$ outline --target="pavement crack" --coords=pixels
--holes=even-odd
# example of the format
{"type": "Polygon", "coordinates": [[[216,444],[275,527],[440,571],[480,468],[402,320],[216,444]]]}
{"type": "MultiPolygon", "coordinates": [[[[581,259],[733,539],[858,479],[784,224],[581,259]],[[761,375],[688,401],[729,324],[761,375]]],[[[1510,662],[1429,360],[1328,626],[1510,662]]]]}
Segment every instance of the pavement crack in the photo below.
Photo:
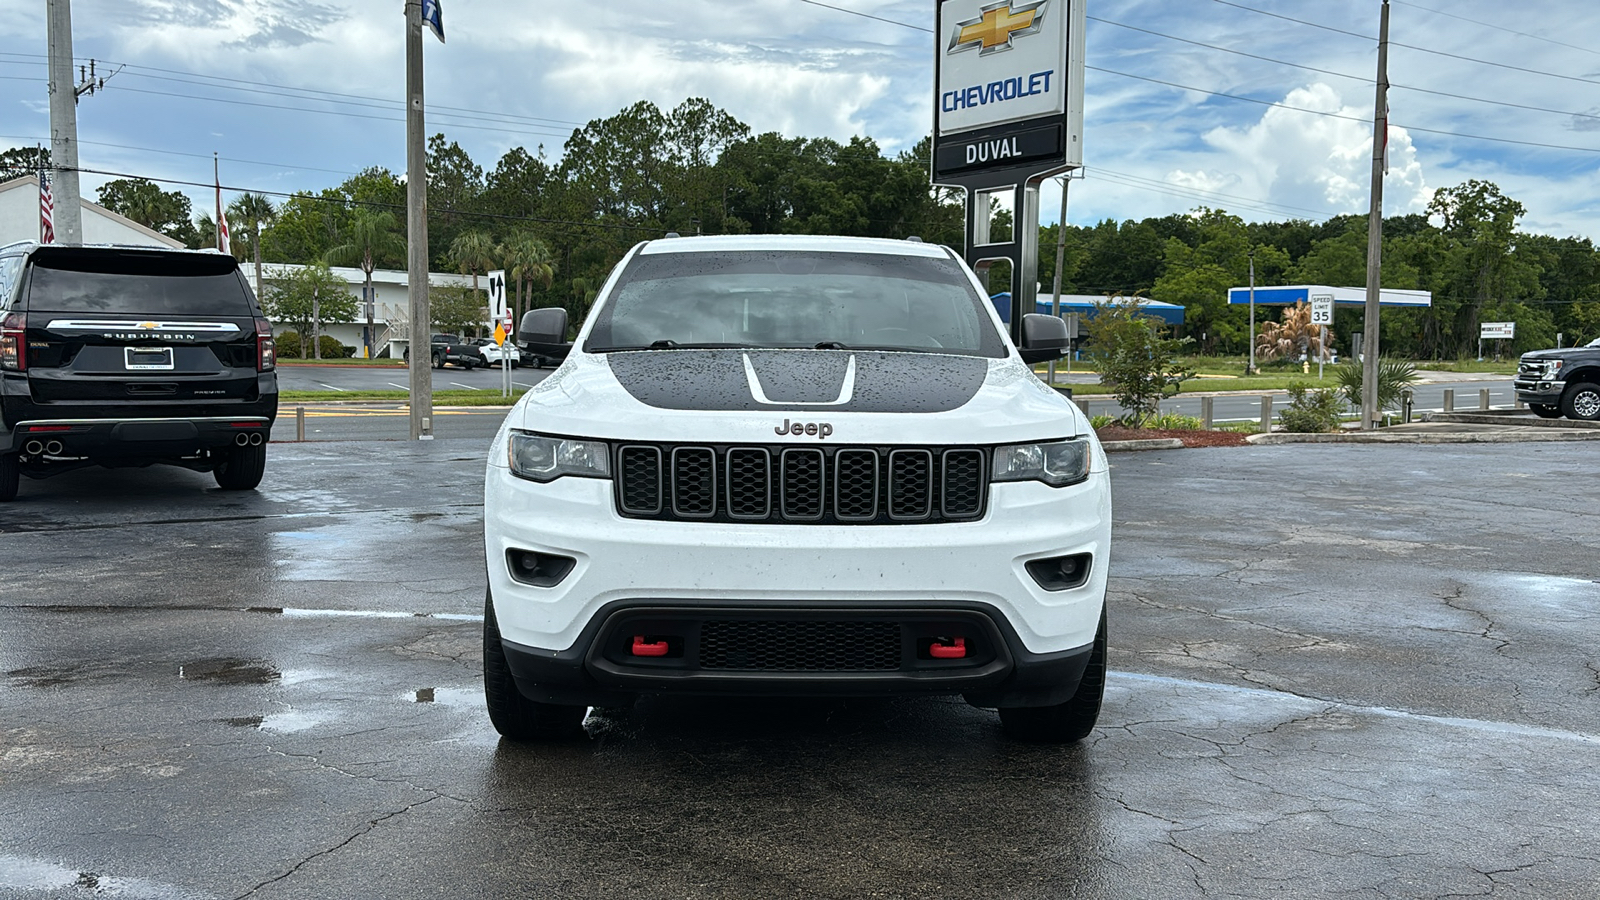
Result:
{"type": "Polygon", "coordinates": [[[1494,619],[1480,610],[1465,604],[1464,599],[1466,592],[1465,586],[1459,583],[1452,582],[1444,593],[1439,595],[1441,600],[1448,608],[1465,613],[1480,620],[1484,626],[1480,631],[1475,632],[1467,631],[1462,633],[1473,634],[1495,643],[1494,652],[1498,654],[1511,644],[1511,641],[1497,637],[1491,634],[1499,628],[1494,619]]]}
{"type": "Polygon", "coordinates": [[[441,795],[435,795],[368,821],[345,839],[332,846],[318,851],[302,859],[289,869],[281,874],[257,884],[249,890],[237,896],[233,900],[242,900],[255,894],[264,888],[293,876],[301,869],[315,860],[336,852],[372,830],[384,822],[439,799],[441,795]]]}

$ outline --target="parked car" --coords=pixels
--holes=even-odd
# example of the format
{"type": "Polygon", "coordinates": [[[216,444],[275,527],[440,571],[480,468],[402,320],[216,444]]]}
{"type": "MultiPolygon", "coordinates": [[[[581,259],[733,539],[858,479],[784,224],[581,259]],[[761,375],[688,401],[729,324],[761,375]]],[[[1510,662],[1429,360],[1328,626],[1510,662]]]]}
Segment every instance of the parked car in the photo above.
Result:
{"type": "Polygon", "coordinates": [[[263,477],[270,429],[277,413],[278,390],[271,328],[233,257],[213,252],[114,246],[62,246],[25,242],[0,247],[0,501],[16,497],[20,474],[42,479],[88,466],[127,467],[168,464],[212,473],[221,489],[253,490],[263,477]]]}
{"type": "Polygon", "coordinates": [[[1543,350],[1526,353],[1521,356],[1514,384],[1517,398],[1526,403],[1539,417],[1554,418],[1562,416],[1578,420],[1600,420],[1600,338],[1582,347],[1543,350]]]}
{"type": "MultiPolygon", "coordinates": [[[[460,336],[446,333],[432,333],[430,337],[431,366],[437,369],[451,363],[467,369],[488,365],[487,362],[474,343],[470,340],[463,340],[460,336]]],[[[409,361],[410,350],[409,345],[403,353],[403,359],[409,361]]]]}
{"type": "Polygon", "coordinates": [[[513,341],[508,340],[502,345],[496,344],[492,338],[479,338],[473,342],[489,366],[500,367],[503,358],[509,358],[511,367],[515,368],[520,366],[522,357],[520,352],[513,341]]]}
{"type": "Polygon", "coordinates": [[[971,269],[947,247],[876,239],[786,236],[728,236],[650,241],[630,250],[570,346],[564,309],[528,312],[517,335],[524,349],[567,359],[557,372],[513,406],[488,455],[484,511],[488,582],[484,626],[484,678],[489,717],[503,736],[522,741],[576,733],[589,706],[623,706],[645,692],[733,695],[961,694],[972,705],[998,708],[1005,729],[1024,740],[1075,741],[1089,734],[1099,713],[1106,668],[1105,599],[1111,525],[1109,466],[1088,420],[1072,403],[1040,383],[1028,366],[1060,356],[1068,341],[1062,319],[1026,316],[1021,350],[1013,346],[971,269]]]}

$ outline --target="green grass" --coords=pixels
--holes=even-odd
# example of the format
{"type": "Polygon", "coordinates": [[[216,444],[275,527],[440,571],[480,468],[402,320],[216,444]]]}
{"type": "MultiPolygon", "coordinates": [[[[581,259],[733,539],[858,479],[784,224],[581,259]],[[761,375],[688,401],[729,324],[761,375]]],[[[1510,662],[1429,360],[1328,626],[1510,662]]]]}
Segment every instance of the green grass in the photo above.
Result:
{"type": "MultiPolygon", "coordinates": [[[[396,390],[384,391],[371,390],[367,391],[280,391],[280,410],[284,405],[299,404],[322,404],[355,401],[384,401],[406,403],[409,399],[408,392],[396,390]]],[[[502,397],[498,391],[478,391],[456,390],[434,392],[433,403],[437,406],[473,406],[484,407],[513,405],[521,396],[523,391],[517,391],[510,397],[502,397]]]]}
{"type": "Polygon", "coordinates": [[[1516,358],[1497,362],[1490,360],[1478,361],[1473,359],[1435,361],[1419,361],[1415,363],[1419,370],[1464,373],[1478,373],[1512,375],[1516,374],[1518,362],[1516,358]]]}

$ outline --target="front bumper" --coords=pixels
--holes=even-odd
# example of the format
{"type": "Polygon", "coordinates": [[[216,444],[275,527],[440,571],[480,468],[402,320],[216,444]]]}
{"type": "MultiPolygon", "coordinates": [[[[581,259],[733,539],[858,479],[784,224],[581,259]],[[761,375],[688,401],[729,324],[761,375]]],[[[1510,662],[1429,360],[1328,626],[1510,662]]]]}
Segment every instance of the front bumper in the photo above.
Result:
{"type": "MultiPolygon", "coordinates": [[[[700,695],[787,696],[862,696],[961,693],[971,704],[986,707],[1044,706],[1062,703],[1075,694],[1092,652],[1092,645],[1056,653],[1036,654],[1024,649],[1006,622],[978,604],[888,604],[871,608],[809,607],[787,604],[620,602],[608,605],[588,625],[573,647],[554,652],[503,641],[505,656],[522,694],[538,702],[588,706],[627,706],[641,692],[665,692],[700,695]],[[885,629],[898,636],[899,653],[875,671],[770,671],[739,668],[714,648],[708,629],[717,624],[763,628],[795,642],[820,641],[827,625],[885,629]],[[952,634],[964,635],[966,656],[956,659],[935,659],[928,644],[952,634]],[[628,644],[641,632],[676,651],[658,658],[629,655],[628,644]]],[[[830,654],[845,665],[848,652],[834,646],[769,648],[768,654],[830,654]]]]}
{"type": "Polygon", "coordinates": [[[986,515],[972,522],[893,525],[808,525],[649,521],[616,515],[611,480],[567,477],[543,485],[515,477],[504,466],[490,464],[486,477],[485,542],[489,584],[501,633],[509,648],[521,647],[536,656],[585,656],[597,622],[619,604],[734,604],[844,611],[879,608],[975,610],[992,619],[1015,658],[1077,651],[1093,643],[1104,601],[1110,540],[1111,505],[1108,473],[1100,467],[1084,483],[1059,489],[1032,482],[992,484],[986,515]],[[569,573],[550,588],[513,580],[506,557],[512,549],[559,555],[576,560],[569,573]],[[1088,578],[1077,588],[1044,590],[1026,570],[1029,561],[1081,552],[1092,557],[1088,578]]]}
{"type": "Polygon", "coordinates": [[[1522,402],[1550,406],[1558,406],[1566,387],[1566,382],[1561,380],[1528,380],[1519,378],[1513,382],[1516,398],[1522,402]]]}

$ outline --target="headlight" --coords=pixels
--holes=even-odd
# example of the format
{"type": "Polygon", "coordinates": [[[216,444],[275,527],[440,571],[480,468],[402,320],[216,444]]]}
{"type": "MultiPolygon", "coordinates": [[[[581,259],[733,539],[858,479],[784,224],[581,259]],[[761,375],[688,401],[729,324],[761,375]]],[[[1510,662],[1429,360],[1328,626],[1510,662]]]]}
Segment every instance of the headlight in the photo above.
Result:
{"type": "Polygon", "coordinates": [[[1552,378],[1558,374],[1562,369],[1564,365],[1564,360],[1552,360],[1547,362],[1546,360],[1544,378],[1552,378]]]}
{"type": "Polygon", "coordinates": [[[995,449],[993,460],[993,481],[1038,480],[1056,487],[1078,483],[1088,477],[1091,457],[1089,442],[1085,437],[1067,441],[1006,446],[995,449]]]}
{"type": "Polygon", "coordinates": [[[515,475],[537,481],[547,482],[566,475],[605,478],[610,477],[608,445],[603,442],[549,437],[522,431],[512,431],[508,443],[509,466],[515,475]]]}

